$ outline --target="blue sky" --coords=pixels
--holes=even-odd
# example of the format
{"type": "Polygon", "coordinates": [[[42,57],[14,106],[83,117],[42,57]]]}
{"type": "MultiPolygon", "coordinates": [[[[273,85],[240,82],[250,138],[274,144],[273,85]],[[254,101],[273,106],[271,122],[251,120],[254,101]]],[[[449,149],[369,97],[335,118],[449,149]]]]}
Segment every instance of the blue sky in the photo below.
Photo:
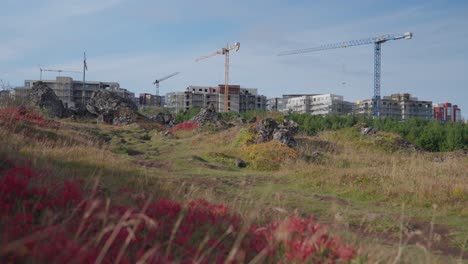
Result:
{"type": "MultiPolygon", "coordinates": [[[[22,85],[25,79],[39,79],[39,65],[48,68],[58,68],[68,70],[82,70],[82,52],[87,51],[88,65],[87,80],[116,81],[133,92],[154,92],[153,79],[178,71],[182,73],[161,83],[161,93],[180,91],[191,85],[216,85],[224,82],[223,55],[195,63],[196,58],[213,52],[229,43],[241,42],[240,52],[231,55],[230,83],[257,89],[269,97],[280,96],[284,93],[332,93],[344,95],[346,100],[354,101],[373,97],[373,45],[368,45],[281,57],[275,55],[281,51],[311,47],[323,44],[371,37],[391,33],[414,32],[414,39],[393,41],[382,45],[382,95],[406,91],[421,99],[436,102],[448,101],[460,106],[464,117],[468,114],[468,14],[468,1],[381,1],[373,0],[351,1],[288,1],[272,0],[230,1],[200,0],[196,1],[92,0],[2,0],[0,12],[0,78],[14,86],[22,85]]],[[[46,79],[56,78],[54,73],[46,73],[46,79]]],[[[77,79],[81,79],[80,74],[68,74],[77,79]]]]}

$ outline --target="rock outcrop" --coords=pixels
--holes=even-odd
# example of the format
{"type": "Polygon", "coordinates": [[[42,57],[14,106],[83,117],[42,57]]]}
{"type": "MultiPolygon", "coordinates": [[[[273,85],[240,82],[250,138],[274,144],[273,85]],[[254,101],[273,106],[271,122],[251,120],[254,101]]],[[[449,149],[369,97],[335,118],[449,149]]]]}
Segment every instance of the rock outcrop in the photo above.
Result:
{"type": "Polygon", "coordinates": [[[38,81],[40,82],[35,83],[28,95],[29,101],[34,105],[46,110],[48,115],[52,117],[62,118],[67,116],[68,111],[64,107],[62,102],[55,93],[52,89],[42,82],[38,81]]]}
{"type": "Polygon", "coordinates": [[[135,122],[138,116],[137,107],[134,102],[127,98],[124,98],[117,94],[107,90],[99,90],[94,92],[91,98],[87,104],[86,109],[91,113],[98,116],[98,120],[109,124],[118,125],[125,125],[130,124],[135,122]]]}
{"type": "Polygon", "coordinates": [[[360,129],[360,133],[363,135],[373,135],[377,133],[378,131],[378,130],[372,127],[361,127],[360,129]]]}
{"type": "Polygon", "coordinates": [[[199,113],[190,120],[196,122],[200,125],[201,126],[208,124],[214,124],[219,120],[218,115],[214,106],[212,105],[209,106],[201,109],[199,113]]]}
{"type": "Polygon", "coordinates": [[[256,142],[257,144],[274,140],[279,142],[290,147],[292,147],[297,144],[293,136],[298,132],[298,124],[293,121],[289,120],[283,120],[283,123],[279,124],[271,118],[266,118],[260,122],[256,125],[255,130],[257,133],[257,137],[256,142]]]}
{"type": "Polygon", "coordinates": [[[163,125],[167,127],[171,127],[175,124],[175,120],[173,116],[169,113],[165,113],[162,112],[150,117],[150,121],[151,120],[159,124],[163,125]]]}

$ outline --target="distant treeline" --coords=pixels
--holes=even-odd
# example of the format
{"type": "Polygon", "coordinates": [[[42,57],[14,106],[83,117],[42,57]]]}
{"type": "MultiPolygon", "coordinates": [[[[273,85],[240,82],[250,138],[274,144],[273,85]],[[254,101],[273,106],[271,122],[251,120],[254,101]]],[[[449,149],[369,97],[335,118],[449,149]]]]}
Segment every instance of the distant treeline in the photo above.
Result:
{"type": "Polygon", "coordinates": [[[379,130],[396,133],[407,140],[425,150],[437,152],[440,151],[450,151],[462,149],[468,149],[468,126],[463,123],[451,123],[453,122],[444,123],[434,120],[430,121],[419,118],[413,118],[406,121],[399,121],[389,118],[382,118],[374,119],[370,117],[358,116],[321,116],[306,114],[301,114],[293,113],[288,115],[288,119],[293,120],[299,124],[300,130],[310,135],[314,135],[318,132],[326,130],[336,130],[361,124],[373,127],[379,130]]]}
{"type": "MultiPolygon", "coordinates": [[[[346,116],[338,115],[324,116],[305,114],[292,113],[287,115],[287,118],[298,123],[301,131],[313,136],[320,131],[331,130],[338,130],[344,128],[352,127],[358,124],[364,124],[383,131],[395,133],[419,147],[427,151],[440,152],[464,149],[468,149],[468,125],[461,123],[444,123],[434,120],[430,121],[419,118],[413,118],[406,121],[400,121],[385,117],[376,119],[364,116],[346,116]]],[[[219,113],[220,118],[227,120],[237,117],[241,117],[247,120],[256,116],[261,119],[272,114],[265,111],[250,111],[245,113],[219,113]]],[[[194,116],[199,113],[200,108],[192,108],[187,111],[182,111],[176,115],[176,121],[179,123],[190,120],[194,116]]]]}

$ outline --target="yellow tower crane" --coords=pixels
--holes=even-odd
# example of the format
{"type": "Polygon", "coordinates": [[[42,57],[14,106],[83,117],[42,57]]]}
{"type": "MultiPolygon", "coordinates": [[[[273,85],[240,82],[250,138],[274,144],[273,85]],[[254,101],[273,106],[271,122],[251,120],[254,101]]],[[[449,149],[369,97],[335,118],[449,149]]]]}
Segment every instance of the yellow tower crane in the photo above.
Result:
{"type": "Polygon", "coordinates": [[[224,105],[224,112],[228,112],[229,110],[228,106],[229,96],[229,54],[231,50],[238,51],[240,47],[240,43],[239,42],[235,42],[233,46],[230,46],[228,42],[226,48],[223,48],[211,54],[204,56],[202,56],[196,59],[197,62],[201,60],[206,59],[212,57],[216,55],[225,55],[225,84],[224,105]]]}

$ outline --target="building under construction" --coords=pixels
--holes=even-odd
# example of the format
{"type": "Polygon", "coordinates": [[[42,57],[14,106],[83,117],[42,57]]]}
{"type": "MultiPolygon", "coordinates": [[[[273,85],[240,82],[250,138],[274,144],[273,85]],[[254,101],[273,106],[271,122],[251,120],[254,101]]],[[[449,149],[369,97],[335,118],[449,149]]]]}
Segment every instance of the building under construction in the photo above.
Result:
{"type": "MultiPolygon", "coordinates": [[[[225,85],[218,85],[217,87],[201,86],[188,86],[184,92],[174,92],[166,94],[166,106],[171,112],[176,113],[196,107],[205,107],[211,105],[215,107],[216,111],[220,112],[224,112],[224,105],[225,85]]],[[[240,85],[229,85],[228,90],[227,110],[231,112],[246,112],[252,110],[266,110],[266,97],[262,95],[257,95],[257,89],[249,88],[241,88],[240,85]]]]}
{"type": "Polygon", "coordinates": [[[349,102],[343,100],[343,96],[332,94],[289,94],[284,96],[281,98],[273,98],[268,100],[268,107],[270,111],[300,113],[308,113],[314,115],[343,115],[352,113],[353,107],[353,103],[349,102]]]}
{"type": "Polygon", "coordinates": [[[148,93],[140,93],[139,96],[138,105],[141,107],[147,107],[156,106],[160,107],[164,106],[164,101],[162,96],[150,94],[148,93]]]}
{"type": "Polygon", "coordinates": [[[90,99],[94,91],[103,89],[107,89],[118,94],[123,97],[127,98],[134,99],[134,94],[120,87],[119,83],[115,82],[108,82],[86,81],[83,86],[83,82],[74,80],[70,77],[59,77],[54,80],[25,80],[24,87],[19,87],[15,88],[15,95],[23,96],[38,82],[42,82],[53,90],[62,102],[65,107],[75,109],[83,108],[90,99]]]}
{"type": "MultiPolygon", "coordinates": [[[[414,117],[417,117],[429,120],[433,119],[432,101],[419,101],[417,97],[413,97],[408,93],[400,93],[398,94],[393,94],[390,96],[385,96],[379,101],[379,105],[380,117],[388,117],[399,120],[407,120],[414,117]]],[[[374,112],[374,102],[371,98],[366,100],[358,101],[355,106],[355,114],[367,115],[371,116],[374,112]]]]}

